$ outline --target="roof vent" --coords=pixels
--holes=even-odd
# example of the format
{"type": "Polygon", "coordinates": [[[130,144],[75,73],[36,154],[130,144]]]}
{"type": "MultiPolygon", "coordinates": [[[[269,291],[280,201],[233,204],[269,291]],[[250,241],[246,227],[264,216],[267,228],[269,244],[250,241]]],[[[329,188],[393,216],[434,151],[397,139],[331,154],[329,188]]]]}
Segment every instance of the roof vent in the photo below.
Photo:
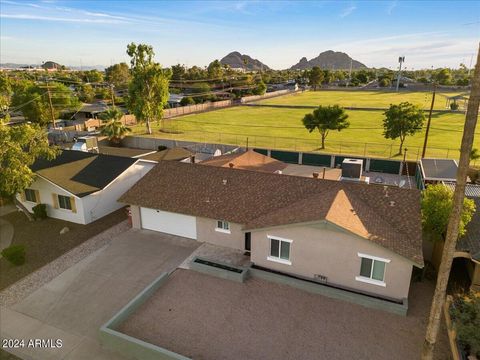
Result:
{"type": "Polygon", "coordinates": [[[227,185],[227,180],[225,179],[222,180],[223,184],[223,185],[227,185]]]}
{"type": "Polygon", "coordinates": [[[386,197],[390,196],[388,194],[388,186],[385,185],[384,187],[384,191],[385,197],[386,197]]]}
{"type": "Polygon", "coordinates": [[[313,172],[312,176],[314,177],[312,178],[318,178],[319,177],[319,173],[317,172],[313,172]]]}
{"type": "Polygon", "coordinates": [[[234,166],[235,165],[231,162],[228,164],[230,168],[233,168],[234,166]]]}
{"type": "Polygon", "coordinates": [[[395,201],[390,201],[389,204],[392,208],[393,207],[395,206],[395,201]]]}

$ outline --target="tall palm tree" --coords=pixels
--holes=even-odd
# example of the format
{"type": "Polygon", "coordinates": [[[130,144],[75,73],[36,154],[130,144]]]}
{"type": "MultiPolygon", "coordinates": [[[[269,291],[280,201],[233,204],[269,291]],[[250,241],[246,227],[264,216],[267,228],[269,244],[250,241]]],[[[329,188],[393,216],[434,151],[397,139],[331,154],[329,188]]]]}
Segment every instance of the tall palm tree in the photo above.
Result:
{"type": "Polygon", "coordinates": [[[429,320],[427,325],[425,341],[424,341],[421,360],[429,360],[433,359],[433,352],[439,330],[443,304],[445,300],[447,286],[458,236],[462,210],[465,194],[465,189],[468,170],[478,115],[480,102],[480,47],[479,50],[471,88],[470,99],[468,105],[461,146],[461,150],[452,208],[447,229],[440,267],[439,267],[436,286],[431,306],[429,320]]]}
{"type": "Polygon", "coordinates": [[[121,145],[121,140],[132,130],[123,124],[120,120],[124,114],[118,108],[113,106],[103,113],[101,117],[105,124],[101,130],[101,134],[106,136],[112,145],[117,146],[121,145]]]}

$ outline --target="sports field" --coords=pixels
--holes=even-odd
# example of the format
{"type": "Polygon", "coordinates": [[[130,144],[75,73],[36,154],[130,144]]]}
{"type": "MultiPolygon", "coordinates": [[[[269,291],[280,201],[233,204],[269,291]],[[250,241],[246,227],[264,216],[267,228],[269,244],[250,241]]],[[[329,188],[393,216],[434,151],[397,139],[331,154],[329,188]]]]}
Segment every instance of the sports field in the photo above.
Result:
{"type": "MultiPolygon", "coordinates": [[[[238,106],[230,108],[185,116],[165,121],[166,132],[159,132],[160,124],[153,123],[154,137],[212,143],[221,143],[245,146],[248,138],[248,146],[279,149],[308,151],[320,151],[328,153],[369,156],[386,158],[397,157],[399,142],[385,139],[382,125],[383,111],[375,111],[347,110],[351,126],[340,132],[330,132],[326,140],[326,149],[319,150],[320,138],[318,132],[309,133],[302,125],[301,120],[310,110],[304,109],[238,106]]],[[[427,156],[457,158],[464,122],[464,114],[434,113],[429,138],[427,156]]],[[[424,136],[424,130],[414,136],[406,138],[405,145],[408,150],[407,155],[408,159],[417,159],[421,154],[424,136]]],[[[390,93],[384,95],[383,103],[368,103],[369,92],[353,92],[352,97],[358,97],[370,106],[381,106],[385,104],[390,93]]],[[[305,93],[280,97],[267,101],[284,101],[301,99],[302,95],[311,100],[318,93],[305,93]]],[[[145,125],[138,125],[133,128],[135,134],[145,134],[145,125]]],[[[331,96],[346,92],[331,91],[328,95],[334,100],[347,99],[346,94],[342,97],[336,98],[331,96]]],[[[410,99],[424,97],[426,93],[410,93],[410,99]]],[[[480,148],[480,141],[476,140],[475,147],[480,148]]]]}
{"type": "MultiPolygon", "coordinates": [[[[315,91],[301,92],[293,94],[260,101],[257,103],[262,104],[289,105],[327,105],[336,104],[346,107],[370,107],[387,108],[391,104],[396,104],[407,101],[417,105],[425,109],[430,109],[432,97],[432,92],[402,92],[378,91],[369,91],[353,90],[349,91],[333,90],[328,91],[315,91]]],[[[442,92],[437,92],[434,107],[436,109],[446,109],[446,104],[447,96],[451,96],[459,94],[459,92],[452,93],[442,92]]]]}

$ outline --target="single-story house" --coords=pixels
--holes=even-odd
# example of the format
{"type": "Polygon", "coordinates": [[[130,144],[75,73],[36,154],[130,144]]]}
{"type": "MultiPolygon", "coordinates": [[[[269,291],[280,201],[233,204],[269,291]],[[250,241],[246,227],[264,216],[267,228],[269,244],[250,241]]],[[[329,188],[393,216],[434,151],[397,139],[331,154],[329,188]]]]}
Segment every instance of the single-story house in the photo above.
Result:
{"type": "Polygon", "coordinates": [[[78,151],[65,150],[53,160],[39,159],[30,167],[35,174],[34,182],[22,194],[17,194],[17,198],[26,209],[31,212],[33,207],[38,204],[46,204],[48,216],[76,223],[87,224],[100,218],[124,206],[124,204],[117,201],[119,197],[151,169],[155,165],[150,163],[141,163],[138,159],[78,151]]]}
{"type": "Polygon", "coordinates": [[[202,165],[206,165],[230,168],[268,172],[274,173],[283,171],[288,165],[280,161],[251,150],[244,151],[246,152],[241,151],[234,153],[215,156],[201,162],[202,165]]]}
{"type": "Polygon", "coordinates": [[[413,267],[423,267],[422,240],[419,191],[350,182],[344,182],[177,162],[161,161],[118,200],[130,205],[133,227],[157,231],[242,250],[249,253],[255,266],[353,291],[400,302],[407,299],[413,267]]]}

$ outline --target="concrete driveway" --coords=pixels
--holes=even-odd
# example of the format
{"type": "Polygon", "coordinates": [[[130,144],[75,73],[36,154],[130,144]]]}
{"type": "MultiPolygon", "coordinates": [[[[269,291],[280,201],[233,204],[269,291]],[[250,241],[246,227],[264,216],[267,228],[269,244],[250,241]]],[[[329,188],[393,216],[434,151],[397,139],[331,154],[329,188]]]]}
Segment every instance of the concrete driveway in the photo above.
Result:
{"type": "Polygon", "coordinates": [[[175,268],[199,246],[198,242],[184,238],[143,230],[130,230],[114,238],[108,245],[91,254],[25,298],[9,308],[4,307],[0,308],[0,338],[25,339],[25,347],[16,349],[7,349],[12,353],[25,359],[121,359],[120,356],[102,349],[97,339],[99,327],[108,320],[141,290],[163,272],[169,271],[175,268]],[[44,349],[27,347],[28,339],[62,339],[62,347],[44,349]]]}

